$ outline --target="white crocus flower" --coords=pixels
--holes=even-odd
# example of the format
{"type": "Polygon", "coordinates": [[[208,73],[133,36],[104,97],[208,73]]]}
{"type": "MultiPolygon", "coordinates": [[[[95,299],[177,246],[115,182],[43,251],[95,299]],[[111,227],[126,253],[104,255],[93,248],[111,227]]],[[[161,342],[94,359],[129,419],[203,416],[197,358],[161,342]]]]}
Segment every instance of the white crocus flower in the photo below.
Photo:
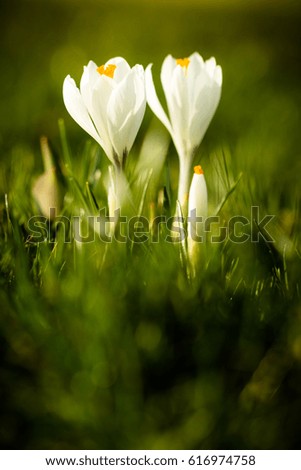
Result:
{"type": "Polygon", "coordinates": [[[131,68],[124,58],[118,57],[110,60],[99,67],[91,60],[84,68],[80,83],[80,88],[77,88],[75,81],[69,75],[65,78],[63,86],[63,97],[65,105],[70,115],[84,130],[98,142],[116,168],[121,168],[124,164],[125,159],[133,144],[143,118],[146,104],[144,70],[140,64],[131,68]]]}
{"type": "Polygon", "coordinates": [[[166,127],[172,138],[180,159],[180,171],[178,193],[178,199],[182,207],[184,215],[186,215],[189,186],[194,154],[202,139],[217,108],[221,96],[222,74],[221,67],[217,65],[214,57],[204,62],[200,54],[195,52],[187,58],[181,59],[176,59],[169,55],[165,58],[161,70],[161,80],[166,99],[169,117],[164,110],[157,96],[152,77],[151,64],[146,68],[145,74],[147,102],[152,110],[166,127]]]}
{"type": "Polygon", "coordinates": [[[190,261],[192,276],[196,276],[198,265],[200,264],[202,247],[205,242],[205,221],[208,211],[208,200],[206,183],[202,167],[199,165],[194,167],[194,173],[189,191],[188,208],[187,240],[188,257],[190,261]]]}

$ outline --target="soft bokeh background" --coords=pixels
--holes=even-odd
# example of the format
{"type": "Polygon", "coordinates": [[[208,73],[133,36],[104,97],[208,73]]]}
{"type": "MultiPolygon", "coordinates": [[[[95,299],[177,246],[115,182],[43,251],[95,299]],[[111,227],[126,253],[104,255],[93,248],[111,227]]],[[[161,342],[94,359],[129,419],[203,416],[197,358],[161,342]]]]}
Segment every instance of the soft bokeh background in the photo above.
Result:
{"type": "MultiPolygon", "coordinates": [[[[227,254],[232,251],[227,245],[196,295],[181,293],[175,284],[174,262],[167,247],[147,267],[134,257],[130,269],[123,257],[113,257],[107,274],[100,277],[94,265],[80,265],[64,274],[63,265],[56,263],[42,247],[31,270],[20,243],[7,244],[6,232],[2,230],[1,289],[0,399],[1,403],[0,438],[4,448],[290,448],[300,444],[301,380],[301,313],[299,295],[300,258],[290,250],[285,264],[281,249],[272,253],[263,247],[255,252],[240,248],[233,259],[241,259],[237,272],[235,262],[227,267],[227,254]],[[280,283],[272,286],[268,281],[271,270],[280,283]],[[31,281],[40,276],[44,279],[41,283],[31,281]],[[44,261],[45,270],[37,274],[44,261]]],[[[100,64],[117,54],[126,57],[130,64],[152,62],[157,84],[162,61],[169,52],[180,58],[198,50],[206,59],[214,55],[223,68],[224,82],[221,104],[199,152],[202,163],[209,173],[211,158],[223,148],[229,158],[231,172],[245,174],[241,185],[250,187],[254,202],[267,212],[276,213],[286,236],[292,234],[299,202],[301,159],[300,133],[301,11],[298,1],[208,1],[147,1],[13,0],[0,3],[0,104],[1,211],[5,212],[4,193],[11,195],[16,179],[26,201],[32,174],[41,172],[40,135],[47,135],[57,154],[62,153],[57,119],[65,118],[70,147],[78,159],[87,138],[64,110],[61,93],[63,79],[68,74],[79,81],[83,66],[91,59],[100,64]]],[[[133,153],[134,159],[153,117],[148,110],[133,153]]]]}

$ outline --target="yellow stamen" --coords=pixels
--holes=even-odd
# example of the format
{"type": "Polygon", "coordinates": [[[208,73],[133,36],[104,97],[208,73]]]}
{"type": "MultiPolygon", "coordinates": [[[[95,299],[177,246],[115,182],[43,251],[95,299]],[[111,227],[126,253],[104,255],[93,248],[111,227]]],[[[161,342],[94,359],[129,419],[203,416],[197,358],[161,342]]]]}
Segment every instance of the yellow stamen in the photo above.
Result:
{"type": "Polygon", "coordinates": [[[188,58],[178,58],[180,59],[176,59],[176,64],[179,65],[184,68],[185,66],[186,68],[187,69],[190,62],[190,59],[188,58]]]}
{"type": "Polygon", "coordinates": [[[109,78],[113,78],[114,77],[114,73],[117,66],[114,64],[108,64],[106,65],[102,65],[97,68],[98,73],[101,75],[105,75],[109,77],[109,78]]]}
{"type": "Polygon", "coordinates": [[[194,167],[194,172],[199,175],[204,174],[204,172],[201,166],[199,165],[195,166],[194,167]]]}

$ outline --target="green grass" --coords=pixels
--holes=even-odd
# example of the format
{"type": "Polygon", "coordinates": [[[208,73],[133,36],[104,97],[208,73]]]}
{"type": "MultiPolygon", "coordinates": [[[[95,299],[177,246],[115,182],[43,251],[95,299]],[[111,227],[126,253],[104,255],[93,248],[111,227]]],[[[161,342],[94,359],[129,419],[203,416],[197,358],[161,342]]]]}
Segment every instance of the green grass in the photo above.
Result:
{"type": "MultiPolygon", "coordinates": [[[[109,6],[77,7],[73,10],[52,3],[45,10],[35,3],[30,14],[23,3],[14,25],[20,48],[10,46],[13,59],[20,58],[25,51],[38,51],[41,61],[32,55],[15,82],[15,94],[7,97],[17,120],[3,115],[1,161],[0,254],[0,381],[1,413],[0,436],[2,448],[87,449],[293,448],[299,445],[299,418],[301,410],[300,198],[299,189],[300,151],[299,139],[300,96],[295,59],[299,57],[296,13],[288,9],[264,10],[217,10],[163,6],[121,7],[118,14],[109,6]],[[196,280],[188,279],[179,244],[164,243],[162,231],[159,243],[91,243],[80,246],[73,240],[64,244],[62,225],[51,229],[51,241],[36,243],[29,237],[28,220],[39,212],[31,195],[32,183],[42,171],[39,137],[43,133],[51,139],[58,178],[64,198],[62,212],[65,216],[95,214],[96,208],[107,204],[103,177],[107,171],[107,160],[101,149],[68,119],[61,102],[61,82],[67,72],[80,76],[82,65],[90,58],[124,55],[133,62],[155,61],[154,72],[158,75],[162,57],[178,48],[180,55],[197,49],[206,56],[215,54],[224,71],[224,88],[220,107],[196,158],[205,169],[211,214],[219,213],[222,226],[235,214],[250,218],[251,206],[259,206],[260,216],[276,215],[269,227],[275,243],[266,243],[260,235],[257,243],[234,244],[229,238],[220,243],[206,243],[196,280]],[[21,20],[22,11],[35,26],[25,45],[21,43],[26,24],[21,20]],[[97,31],[96,13],[103,14],[106,33],[97,31]],[[149,25],[144,38],[138,24],[147,12],[149,25]],[[80,44],[81,55],[65,60],[73,46],[77,52],[80,44]],[[159,17],[159,27],[155,40],[150,33],[159,17]],[[58,18],[55,44],[52,15],[58,18]],[[47,40],[36,45],[43,31],[47,40]],[[22,81],[29,94],[21,95],[22,81]],[[95,178],[95,170],[101,170],[101,178],[95,178]],[[33,111],[26,120],[30,103],[33,111]],[[62,33],[67,24],[68,38],[62,33]],[[64,116],[65,126],[57,119],[64,116]],[[79,30],[79,18],[85,26],[79,30]]],[[[128,159],[126,171],[134,196],[134,211],[148,217],[150,201],[164,186],[171,202],[156,206],[157,214],[174,214],[178,168],[176,154],[161,126],[148,112],[135,146],[128,159]],[[155,176],[144,170],[150,147],[145,143],[152,133],[162,146],[162,159],[155,176]]],[[[11,38],[12,12],[6,11],[7,26],[3,33],[7,45],[11,38]]],[[[6,74],[11,77],[11,58],[8,51],[0,59],[7,65],[6,74]]]]}

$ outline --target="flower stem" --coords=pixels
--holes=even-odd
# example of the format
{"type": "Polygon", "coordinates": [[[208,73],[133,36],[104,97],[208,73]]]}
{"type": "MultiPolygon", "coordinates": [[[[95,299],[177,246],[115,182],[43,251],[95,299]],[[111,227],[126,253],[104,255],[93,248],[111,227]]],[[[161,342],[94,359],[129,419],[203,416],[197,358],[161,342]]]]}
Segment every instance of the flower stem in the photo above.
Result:
{"type": "Polygon", "coordinates": [[[192,168],[192,160],[189,156],[185,156],[185,158],[180,158],[179,178],[178,193],[178,198],[177,198],[180,203],[182,210],[183,216],[187,218],[189,189],[191,181],[192,175],[191,166],[192,168]]]}

